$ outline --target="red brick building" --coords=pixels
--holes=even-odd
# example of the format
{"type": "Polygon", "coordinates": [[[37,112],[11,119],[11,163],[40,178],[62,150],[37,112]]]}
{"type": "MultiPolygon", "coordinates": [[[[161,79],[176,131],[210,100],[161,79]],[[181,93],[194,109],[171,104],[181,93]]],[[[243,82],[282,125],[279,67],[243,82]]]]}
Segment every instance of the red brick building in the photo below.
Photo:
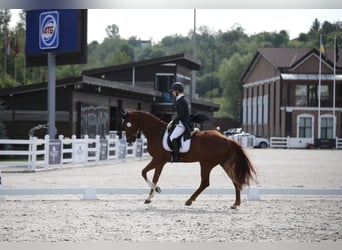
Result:
{"type": "Polygon", "coordinates": [[[327,58],[320,59],[320,53],[318,49],[298,48],[263,48],[258,50],[241,77],[243,91],[242,112],[242,123],[244,130],[261,136],[272,137],[288,137],[322,139],[334,139],[342,136],[342,60],[339,60],[336,66],[336,79],[334,84],[334,49],[327,49],[327,58]],[[319,75],[320,63],[321,65],[321,75],[319,75]],[[319,87],[321,90],[319,95],[319,87]]]}

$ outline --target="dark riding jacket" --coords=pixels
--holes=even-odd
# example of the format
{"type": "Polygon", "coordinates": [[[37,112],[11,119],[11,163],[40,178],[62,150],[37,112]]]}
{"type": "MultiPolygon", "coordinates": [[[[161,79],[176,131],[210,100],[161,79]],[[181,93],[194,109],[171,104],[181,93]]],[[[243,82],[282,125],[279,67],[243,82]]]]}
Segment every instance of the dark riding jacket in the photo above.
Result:
{"type": "Polygon", "coordinates": [[[172,121],[172,126],[176,126],[177,125],[179,121],[181,121],[185,127],[184,138],[185,140],[190,139],[191,135],[191,130],[190,126],[191,120],[189,112],[189,106],[188,101],[184,98],[186,97],[182,96],[176,102],[176,110],[177,114],[176,118],[172,121]]]}

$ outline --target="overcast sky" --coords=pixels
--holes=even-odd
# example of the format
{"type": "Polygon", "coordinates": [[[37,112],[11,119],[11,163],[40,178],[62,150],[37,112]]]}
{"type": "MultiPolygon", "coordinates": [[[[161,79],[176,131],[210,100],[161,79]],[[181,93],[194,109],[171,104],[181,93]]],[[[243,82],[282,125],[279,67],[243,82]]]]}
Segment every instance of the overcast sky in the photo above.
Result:
{"type": "MultiPolygon", "coordinates": [[[[298,37],[299,33],[304,32],[308,32],[316,17],[322,23],[325,21],[333,22],[342,21],[342,9],[239,9],[196,9],[196,29],[204,25],[214,32],[216,32],[220,30],[224,32],[230,30],[237,25],[240,25],[245,31],[249,35],[265,31],[271,32],[275,31],[286,30],[289,34],[291,39],[298,37]]],[[[108,25],[115,24],[119,27],[119,33],[121,37],[127,39],[132,36],[145,40],[152,39],[155,43],[160,41],[164,37],[170,35],[179,34],[185,36],[194,28],[194,9],[88,9],[88,43],[95,40],[101,43],[107,35],[105,30],[108,25]]],[[[16,22],[18,10],[12,10],[12,23],[16,22]]]]}

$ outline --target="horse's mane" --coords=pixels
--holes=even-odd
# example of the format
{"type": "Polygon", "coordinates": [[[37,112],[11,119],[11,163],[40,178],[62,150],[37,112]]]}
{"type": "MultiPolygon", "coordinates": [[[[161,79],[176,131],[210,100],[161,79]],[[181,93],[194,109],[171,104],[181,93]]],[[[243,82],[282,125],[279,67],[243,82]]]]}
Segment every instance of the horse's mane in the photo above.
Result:
{"type": "Polygon", "coordinates": [[[160,123],[165,124],[167,123],[156,116],[146,111],[140,110],[131,110],[128,112],[131,112],[143,115],[143,116],[147,116],[159,122],[160,123]]]}

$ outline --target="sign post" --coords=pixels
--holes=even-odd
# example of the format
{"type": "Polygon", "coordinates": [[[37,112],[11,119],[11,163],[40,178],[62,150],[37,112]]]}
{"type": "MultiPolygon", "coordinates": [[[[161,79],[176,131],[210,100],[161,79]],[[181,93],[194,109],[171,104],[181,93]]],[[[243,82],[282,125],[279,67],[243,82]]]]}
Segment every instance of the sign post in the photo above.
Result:
{"type": "Polygon", "coordinates": [[[86,63],[87,59],[87,10],[67,9],[48,10],[40,9],[35,10],[28,10],[26,13],[26,53],[25,62],[27,66],[48,66],[48,89],[47,93],[48,127],[48,132],[50,139],[54,139],[57,133],[56,124],[56,65],[65,65],[86,63]]]}
{"type": "Polygon", "coordinates": [[[56,103],[56,65],[55,54],[50,52],[49,54],[48,52],[48,133],[50,137],[51,138],[55,138],[57,131],[55,124],[55,113],[56,107],[55,109],[56,103]]]}
{"type": "MultiPolygon", "coordinates": [[[[59,14],[57,11],[41,12],[39,18],[39,48],[42,50],[49,50],[53,49],[58,48],[59,44],[59,14]]],[[[48,52],[48,94],[47,98],[48,102],[48,133],[51,139],[55,138],[57,133],[55,123],[55,116],[56,94],[56,55],[52,52],[48,52]]]]}

